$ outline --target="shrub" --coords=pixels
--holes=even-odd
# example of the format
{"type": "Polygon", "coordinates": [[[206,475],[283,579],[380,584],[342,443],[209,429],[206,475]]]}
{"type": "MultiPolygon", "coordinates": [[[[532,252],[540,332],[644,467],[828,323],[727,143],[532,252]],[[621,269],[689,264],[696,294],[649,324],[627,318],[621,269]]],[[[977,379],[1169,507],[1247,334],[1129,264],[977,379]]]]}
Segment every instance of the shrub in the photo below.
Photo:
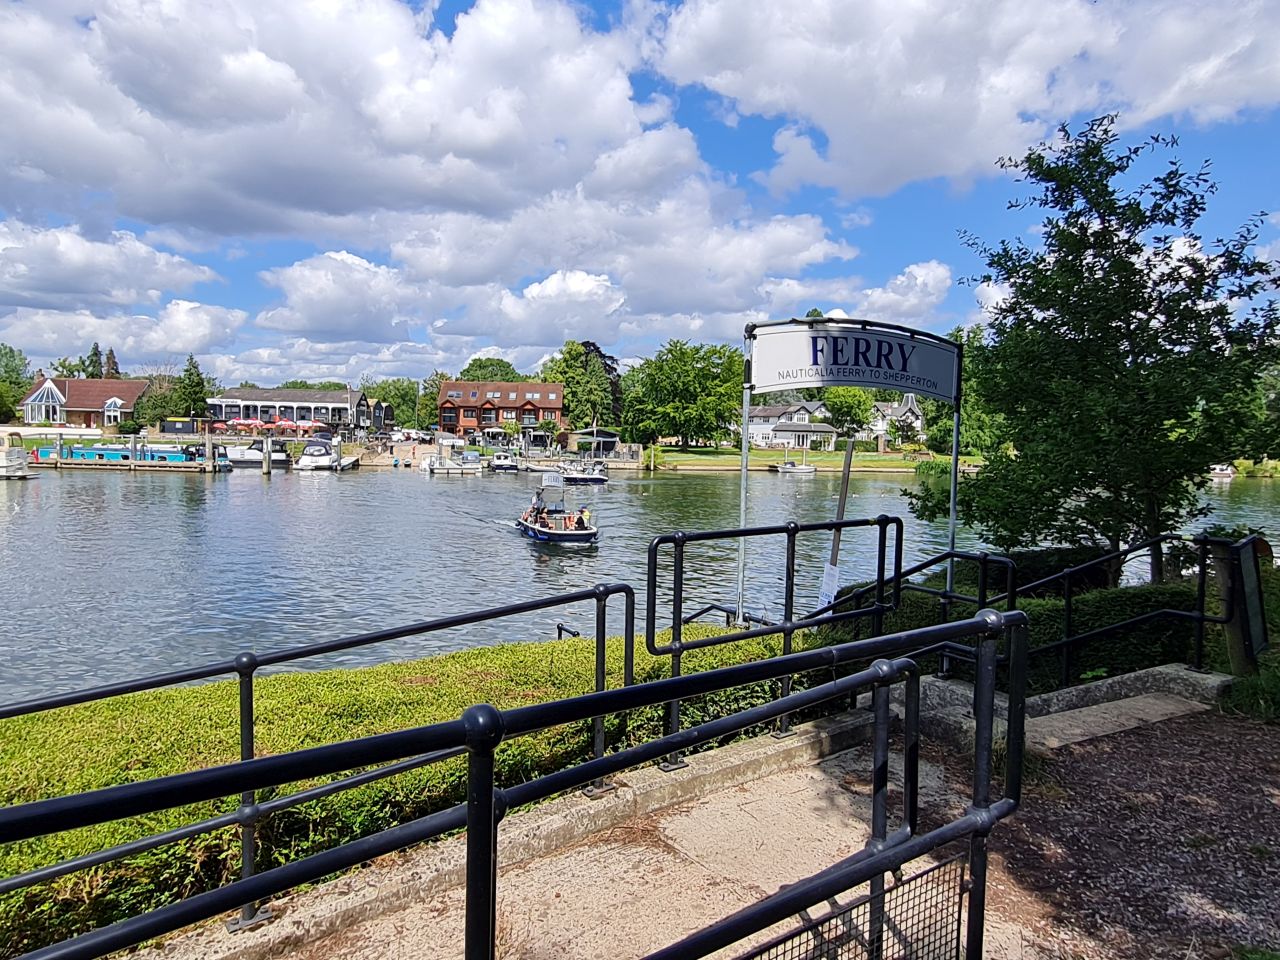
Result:
{"type": "Polygon", "coordinates": [[[142,424],[135,420],[129,419],[120,422],[117,426],[117,432],[121,435],[136,435],[140,433],[142,429],[142,424]]]}
{"type": "MultiPolygon", "coordinates": [[[[257,753],[265,755],[456,718],[471,703],[488,702],[504,708],[582,694],[594,686],[594,639],[567,638],[554,641],[476,648],[422,660],[360,669],[280,674],[257,679],[257,753]]],[[[237,687],[233,681],[131,695],[3,721],[6,749],[0,759],[0,804],[15,804],[226,763],[237,758],[237,687]]],[[[228,828],[0,897],[0,956],[9,957],[225,883],[239,873],[239,833],[228,828]]],[[[260,824],[259,868],[288,862],[452,805],[465,799],[465,758],[458,757],[273,814],[260,824]]],[[[235,809],[238,800],[227,799],[56,834],[0,848],[0,874],[10,876],[235,809]]],[[[528,780],[588,758],[592,727],[586,723],[543,731],[502,745],[496,757],[498,778],[507,783],[528,780]]],[[[776,695],[776,683],[762,682],[685,702],[686,725],[767,702],[776,695]]],[[[689,673],[778,655],[780,638],[760,638],[685,653],[682,671],[689,673]]],[[[605,732],[612,748],[661,736],[664,712],[658,707],[608,719],[605,732]]],[[[669,675],[670,657],[652,658],[641,647],[636,656],[636,677],[641,683],[669,675]]],[[[622,642],[614,637],[607,647],[608,684],[620,686],[623,667],[622,642]]],[[[689,639],[719,632],[712,626],[693,624],[684,629],[689,639]]],[[[797,636],[797,650],[816,642],[797,636]]],[[[283,794],[311,785],[293,784],[283,794]]]]}

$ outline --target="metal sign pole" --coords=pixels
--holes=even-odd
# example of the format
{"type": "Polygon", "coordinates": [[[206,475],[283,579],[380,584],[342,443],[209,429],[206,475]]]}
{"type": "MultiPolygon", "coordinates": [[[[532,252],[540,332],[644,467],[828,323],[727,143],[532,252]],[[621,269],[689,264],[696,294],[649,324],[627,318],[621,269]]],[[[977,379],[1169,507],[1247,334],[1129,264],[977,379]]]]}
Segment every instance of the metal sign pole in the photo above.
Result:
{"type": "MultiPolygon", "coordinates": [[[[958,491],[961,421],[962,367],[963,345],[958,345],[955,357],[955,392],[950,483],[949,525],[948,534],[948,550],[954,553],[956,546],[956,535],[958,520],[958,491]]],[[[947,565],[946,589],[948,593],[953,592],[954,582],[954,557],[949,557],[947,565]]]]}
{"type": "MultiPolygon", "coordinates": [[[[740,505],[739,528],[744,529],[747,524],[747,480],[749,461],[749,422],[751,395],[751,349],[752,339],[750,325],[744,333],[743,350],[744,361],[741,432],[740,505]]],[[[736,613],[736,621],[742,624],[745,610],[746,562],[746,537],[740,537],[738,541],[738,583],[736,613]]]]}

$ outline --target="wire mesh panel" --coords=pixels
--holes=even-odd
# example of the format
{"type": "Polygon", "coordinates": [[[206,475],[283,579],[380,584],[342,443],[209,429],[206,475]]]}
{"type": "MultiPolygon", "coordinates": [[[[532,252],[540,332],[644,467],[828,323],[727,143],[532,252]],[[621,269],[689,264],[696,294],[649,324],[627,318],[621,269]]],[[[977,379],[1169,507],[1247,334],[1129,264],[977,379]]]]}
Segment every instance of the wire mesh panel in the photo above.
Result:
{"type": "Polygon", "coordinates": [[[742,956],[738,960],[957,960],[961,950],[961,907],[966,858],[963,853],[886,888],[882,904],[870,895],[863,896],[848,906],[811,921],[742,956]]]}

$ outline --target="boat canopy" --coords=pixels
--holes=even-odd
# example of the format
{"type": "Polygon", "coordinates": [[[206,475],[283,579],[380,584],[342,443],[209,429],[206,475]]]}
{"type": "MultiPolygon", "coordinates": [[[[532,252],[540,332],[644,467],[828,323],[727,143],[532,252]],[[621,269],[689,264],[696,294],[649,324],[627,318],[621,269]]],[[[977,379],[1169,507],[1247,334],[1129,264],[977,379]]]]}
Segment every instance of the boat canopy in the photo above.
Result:
{"type": "Polygon", "coordinates": [[[541,474],[541,487],[545,490],[552,488],[562,492],[564,485],[564,478],[561,474],[552,472],[541,474]]]}

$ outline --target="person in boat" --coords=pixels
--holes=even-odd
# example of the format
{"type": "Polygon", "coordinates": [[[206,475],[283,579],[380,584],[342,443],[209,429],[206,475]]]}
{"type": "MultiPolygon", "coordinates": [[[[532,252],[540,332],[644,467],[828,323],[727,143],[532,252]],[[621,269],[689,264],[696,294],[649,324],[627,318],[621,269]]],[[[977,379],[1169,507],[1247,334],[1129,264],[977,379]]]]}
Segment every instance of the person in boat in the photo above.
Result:
{"type": "Polygon", "coordinates": [[[576,529],[581,530],[585,530],[588,525],[587,519],[588,517],[588,512],[585,507],[579,509],[575,524],[576,529]]]}

